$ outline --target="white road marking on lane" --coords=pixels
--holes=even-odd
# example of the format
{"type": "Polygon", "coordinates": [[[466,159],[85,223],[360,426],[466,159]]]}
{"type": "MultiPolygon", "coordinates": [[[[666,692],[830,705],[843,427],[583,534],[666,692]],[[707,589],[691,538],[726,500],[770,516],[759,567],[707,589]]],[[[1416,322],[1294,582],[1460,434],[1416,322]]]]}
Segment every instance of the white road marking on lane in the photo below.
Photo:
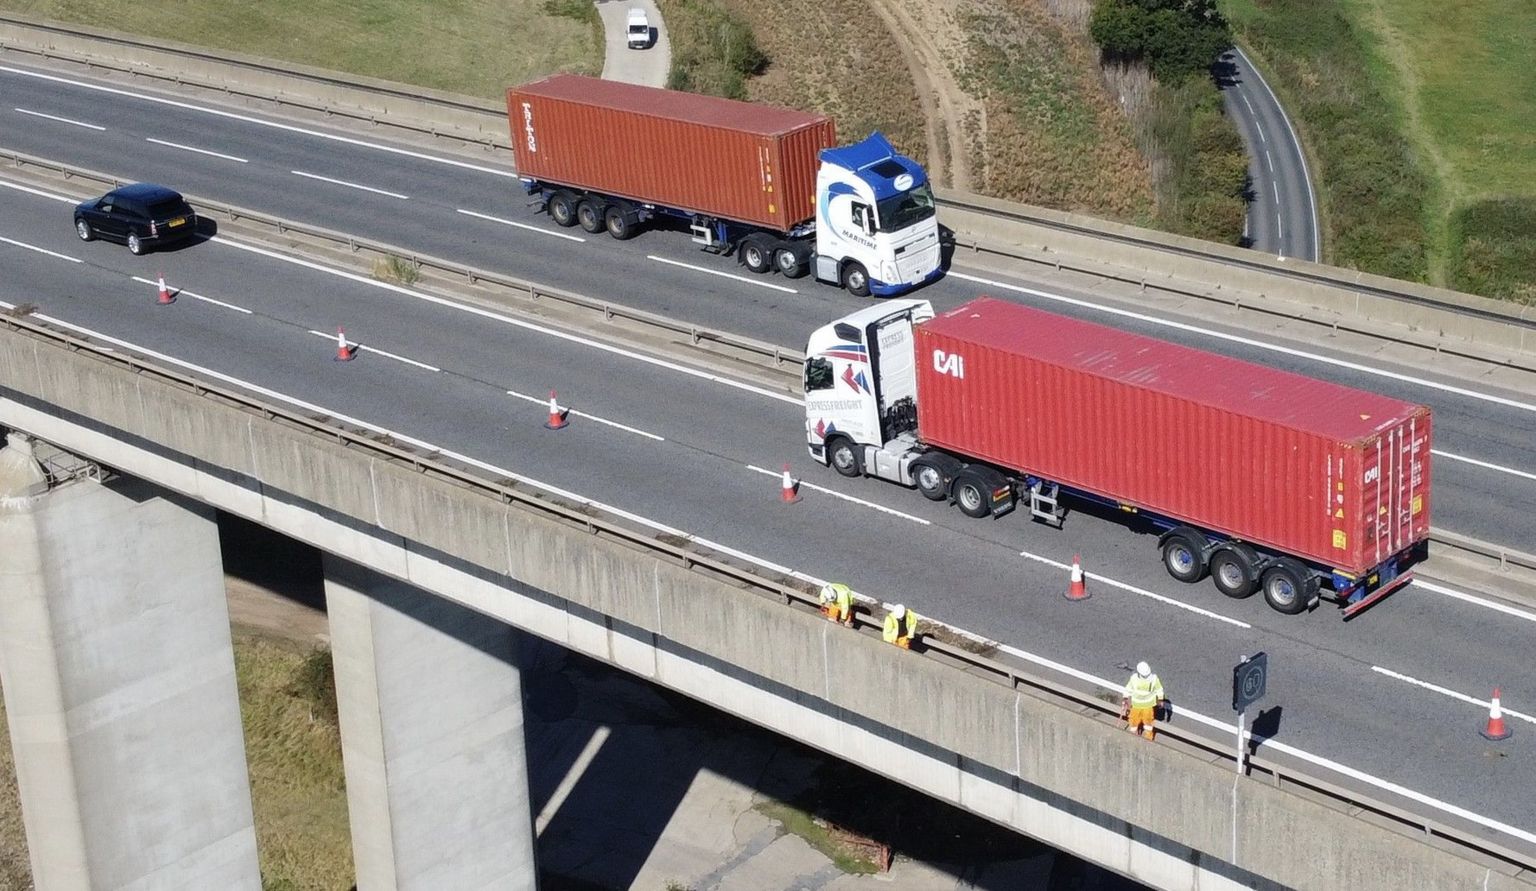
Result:
{"type": "Polygon", "coordinates": [[[355,183],[298,170],[289,171],[295,175],[373,193],[404,200],[408,200],[410,196],[377,188],[355,183]]]}
{"type": "Polygon", "coordinates": [[[1258,69],[1240,48],[1234,48],[1236,54],[1246,62],[1249,69],[1271,99],[1290,135],[1292,144],[1296,150],[1296,155],[1301,167],[1303,182],[1308,204],[1308,215],[1312,225],[1313,241],[1313,261],[1321,261],[1320,240],[1320,228],[1317,223],[1317,214],[1307,161],[1298,136],[1284,108],[1262,74],[1258,69]]]}
{"type": "Polygon", "coordinates": [[[23,242],[4,237],[0,237],[0,241],[18,247],[53,257],[75,263],[83,263],[81,259],[62,254],[23,242]]]}
{"type": "MultiPolygon", "coordinates": [[[[587,419],[637,435],[657,441],[666,441],[664,437],[598,416],[566,407],[565,410],[568,415],[587,419]]],[[[533,403],[547,406],[549,399],[521,393],[511,390],[506,390],[507,395],[533,403]]]]}
{"type": "Polygon", "coordinates": [[[1526,479],[1536,481],[1536,473],[1524,471],[1513,468],[1434,449],[1430,450],[1433,455],[1512,475],[1526,479]]]}
{"type": "Polygon", "coordinates": [[[100,131],[105,131],[106,127],[35,111],[29,110],[15,106],[14,110],[25,115],[33,116],[84,128],[100,131]]]}
{"type": "Polygon", "coordinates": [[[222,236],[216,236],[209,241],[346,279],[459,311],[589,347],[634,360],[797,406],[803,405],[799,397],[770,390],[588,338],[518,319],[489,310],[456,302],[451,300],[357,274],[327,267],[321,264],[232,240],[222,236]]]}
{"type": "Polygon", "coordinates": [[[80,203],[75,198],[18,184],[0,180],[0,187],[8,188],[64,203],[75,204],[80,203]]]}
{"type": "MultiPolygon", "coordinates": [[[[1438,685],[1378,666],[1372,665],[1372,671],[1466,703],[1479,706],[1486,714],[1491,708],[1491,699],[1481,699],[1438,685]]],[[[1502,714],[1536,725],[1536,717],[1503,706],[1501,700],[1501,710],[1502,714]]]]}
{"type": "MultiPolygon", "coordinates": [[[[1251,629],[1251,624],[1238,620],[1189,604],[1101,575],[1084,571],[1085,579],[1103,583],[1178,608],[1245,629],[1251,629]]],[[[1065,572],[1070,572],[1071,565],[1025,551],[1020,551],[1019,555],[1040,563],[1057,568],[1065,572]]]]}
{"type": "Polygon", "coordinates": [[[585,238],[551,230],[537,226],[456,207],[456,212],[472,217],[524,229],[532,232],[578,242],[586,242],[585,238]]]}
{"type": "MultiPolygon", "coordinates": [[[[433,372],[441,372],[442,369],[432,365],[389,352],[357,342],[348,340],[349,346],[357,350],[369,352],[389,358],[433,372]]],[[[334,343],[337,339],[337,335],[313,330],[307,332],[334,343]]]]}
{"type": "Polygon", "coordinates": [[[1411,586],[1415,588],[1422,588],[1458,600],[1470,603],[1517,618],[1536,623],[1536,614],[1502,603],[1448,588],[1420,577],[1415,577],[1411,586]]]}
{"type": "Polygon", "coordinates": [[[1163,319],[1150,315],[1094,303],[1006,282],[950,271],[947,276],[985,285],[1023,293],[1053,301],[1213,338],[1403,382],[1529,412],[1536,413],[1536,405],[1408,375],[1372,367],[1359,363],[1266,342],[1256,339],[1202,328],[1192,324],[1163,319]]]}
{"type": "Polygon", "coordinates": [[[1256,112],[1247,96],[1244,94],[1241,98],[1251,114],[1256,114],[1256,112]]]}
{"type": "MultiPolygon", "coordinates": [[[[207,375],[214,379],[368,430],[484,470],[501,478],[511,479],[584,504],[588,504],[660,532],[703,543],[708,541],[656,521],[533,479],[484,461],[433,444],[231,376],[77,325],[38,313],[38,319],[132,351],[144,357],[156,359],[207,375]]],[[[1262,745],[1488,828],[1536,844],[1536,834],[1503,823],[1276,741],[1264,740],[1262,745]]],[[[1124,686],[1005,645],[999,645],[1000,649],[1027,661],[1047,666],[1112,691],[1121,692],[1124,686]]],[[[1235,725],[1226,724],[1181,707],[1177,713],[1228,734],[1235,734],[1235,725]]],[[[782,572],[784,568],[738,551],[728,551],[753,562],[782,572]]],[[[0,308],[14,309],[16,305],[0,301],[0,308]]],[[[794,572],[797,577],[809,577],[794,572]]]]}
{"type": "Polygon", "coordinates": [[[1271,153],[1266,147],[1265,152],[1265,156],[1267,165],[1270,172],[1273,173],[1274,167],[1271,153]]]}
{"type": "MultiPolygon", "coordinates": [[[[243,307],[205,296],[183,289],[172,289],[174,294],[178,297],[185,296],[245,314],[253,316],[253,311],[243,307]]],[[[152,286],[158,286],[158,280],[152,280],[134,275],[133,281],[152,286]]]]}
{"type": "Polygon", "coordinates": [[[693,265],[674,260],[653,255],[647,255],[647,259],[707,274],[731,279],[745,283],[789,293],[799,293],[796,289],[734,274],[693,265]]]}
{"type": "Polygon", "coordinates": [[[1263,130],[1262,126],[1258,121],[1256,117],[1253,122],[1255,127],[1262,142],[1267,142],[1267,139],[1263,130]]]}
{"type": "Polygon", "coordinates": [[[1280,202],[1280,196],[1278,188],[1278,181],[1274,181],[1272,184],[1274,196],[1277,206],[1280,202]]]}
{"type": "Polygon", "coordinates": [[[247,159],[214,151],[167,141],[151,137],[145,137],[147,142],[178,149],[242,163],[248,163],[247,159]]]}
{"type": "Polygon", "coordinates": [[[202,113],[261,126],[417,159],[503,177],[517,178],[518,174],[510,169],[492,168],[428,154],[278,122],[152,95],[6,66],[0,66],[0,72],[65,84],[106,94],[124,96],[148,102],[202,113]]]}
{"type": "MultiPolygon", "coordinates": [[[[800,488],[809,489],[869,508],[923,525],[931,525],[931,521],[905,513],[797,479],[795,481],[800,488]]],[[[782,471],[774,471],[748,464],[746,469],[775,478],[782,478],[782,471]]]]}

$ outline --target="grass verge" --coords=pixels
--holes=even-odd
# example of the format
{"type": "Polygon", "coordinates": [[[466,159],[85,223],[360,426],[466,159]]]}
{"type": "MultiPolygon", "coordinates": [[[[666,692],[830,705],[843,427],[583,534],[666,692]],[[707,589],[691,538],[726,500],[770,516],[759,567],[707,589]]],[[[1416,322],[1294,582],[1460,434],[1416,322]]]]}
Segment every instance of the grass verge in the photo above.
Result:
{"type": "Polygon", "coordinates": [[[33,887],[24,827],[22,823],[14,760],[6,718],[3,696],[0,696],[0,887],[9,891],[30,891],[33,887]]]}

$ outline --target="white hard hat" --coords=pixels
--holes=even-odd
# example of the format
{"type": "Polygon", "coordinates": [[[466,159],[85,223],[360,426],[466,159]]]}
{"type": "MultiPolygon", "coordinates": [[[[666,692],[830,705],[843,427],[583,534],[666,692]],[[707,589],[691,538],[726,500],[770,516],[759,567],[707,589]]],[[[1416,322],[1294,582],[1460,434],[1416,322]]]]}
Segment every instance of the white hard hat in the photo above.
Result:
{"type": "Polygon", "coordinates": [[[893,607],[892,611],[893,615],[899,620],[905,617],[906,609],[902,604],[898,604],[893,607]]]}
{"type": "Polygon", "coordinates": [[[1144,678],[1149,677],[1151,673],[1150,665],[1143,660],[1136,665],[1136,671],[1138,675],[1144,678]]]}
{"type": "Polygon", "coordinates": [[[835,592],[831,583],[827,583],[821,586],[820,593],[821,598],[829,600],[834,598],[835,592]]]}

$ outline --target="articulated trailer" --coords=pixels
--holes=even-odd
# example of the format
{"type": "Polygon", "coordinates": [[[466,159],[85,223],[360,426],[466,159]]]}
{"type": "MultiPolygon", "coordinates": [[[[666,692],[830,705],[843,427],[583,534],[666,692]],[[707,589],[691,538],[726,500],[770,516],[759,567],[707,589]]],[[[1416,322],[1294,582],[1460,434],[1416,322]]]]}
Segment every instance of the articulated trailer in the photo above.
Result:
{"type": "Polygon", "coordinates": [[[941,276],[941,252],[934,200],[925,170],[876,133],[855,144],[837,147],[834,121],[823,115],[562,73],[509,90],[507,100],[515,163],[526,192],[539,198],[555,223],[628,240],[648,221],[671,219],[687,226],[695,242],[714,253],[732,253],[754,274],[774,270],[793,279],[813,272],[818,280],[843,287],[857,296],[900,294],[941,276]]]}
{"type": "Polygon", "coordinates": [[[1347,619],[1407,583],[1426,553],[1429,530],[1432,420],[1429,408],[984,296],[938,316],[927,301],[906,299],[870,307],[816,330],[807,345],[805,372],[806,432],[811,456],[847,476],[874,476],[917,489],[929,499],[950,501],[972,518],[998,517],[1024,505],[1033,519],[1061,527],[1069,500],[1102,505],[1157,530],[1163,565],[1176,580],[1193,583],[1208,575],[1225,595],[1239,599],[1259,592],[1280,613],[1299,614],[1325,597],[1340,604],[1347,619]]]}

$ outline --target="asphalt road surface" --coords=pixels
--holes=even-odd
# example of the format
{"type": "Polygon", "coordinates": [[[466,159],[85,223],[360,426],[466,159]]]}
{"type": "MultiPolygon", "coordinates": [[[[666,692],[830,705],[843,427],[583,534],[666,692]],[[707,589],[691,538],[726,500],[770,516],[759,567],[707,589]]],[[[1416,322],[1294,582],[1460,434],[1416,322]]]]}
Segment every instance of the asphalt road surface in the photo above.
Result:
{"type": "MultiPolygon", "coordinates": [[[[671,365],[308,266],[223,238],[137,259],[115,244],[78,242],[70,229],[69,204],[49,195],[0,187],[0,298],[213,375],[323,407],[594,499],[814,578],[832,579],[1096,677],[1121,681],[1118,663],[1145,658],[1159,670],[1179,708],[1225,719],[1231,666],[1242,655],[1265,649],[1272,659],[1264,729],[1272,738],[1529,831],[1535,827],[1536,685],[1527,669],[1536,615],[1466,598],[1444,582],[1418,582],[1347,625],[1329,607],[1301,617],[1279,616],[1257,599],[1227,601],[1208,584],[1181,586],[1161,571],[1151,539],[1089,513],[1073,513],[1062,532],[1032,525],[1019,515],[979,522],[889,483],[843,480],[805,456],[801,409],[792,397],[697,377],[671,365]],[[1476,736],[1487,709],[1475,703],[1500,684],[1516,738],[1494,746],[1476,736]],[[1072,554],[1083,553],[1095,597],[1079,604],[1061,597],[1072,554]],[[565,431],[545,431],[543,400],[552,386],[576,413],[565,431]],[[807,484],[797,505],[779,504],[777,469],[787,460],[807,484]],[[351,364],[331,361],[337,324],[368,348],[351,364]],[[161,270],[182,295],[172,307],[156,307],[150,281],[161,270]]],[[[506,168],[492,156],[470,160],[245,112],[221,116],[205,101],[154,102],[135,84],[94,91],[77,78],[43,80],[0,69],[0,145],[303,220],[796,347],[814,326],[865,303],[831,287],[744,274],[731,260],[700,253],[678,233],[648,233],[625,244],[556,227],[527,208],[506,168]]],[[[1206,323],[1172,327],[1156,310],[1130,311],[1100,295],[958,265],[922,295],[944,308],[986,292],[1430,404],[1437,412],[1436,524],[1513,545],[1532,540],[1527,507],[1536,491],[1532,396],[1343,350],[1344,341],[1307,343],[1206,323]]]]}

